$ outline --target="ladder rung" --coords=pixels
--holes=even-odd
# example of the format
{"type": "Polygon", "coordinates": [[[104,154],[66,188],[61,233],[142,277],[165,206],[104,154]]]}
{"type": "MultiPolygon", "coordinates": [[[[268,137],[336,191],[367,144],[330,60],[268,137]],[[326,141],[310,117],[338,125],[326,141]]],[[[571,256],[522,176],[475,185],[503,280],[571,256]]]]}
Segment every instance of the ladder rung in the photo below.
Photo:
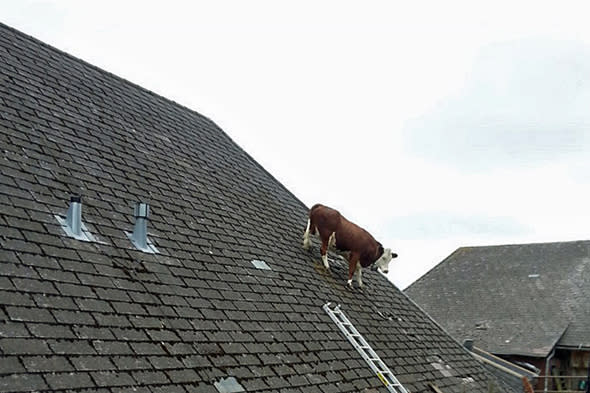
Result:
{"type": "Polygon", "coordinates": [[[399,384],[399,382],[393,380],[392,376],[391,378],[391,372],[390,372],[386,370],[378,370],[377,372],[383,375],[387,375],[390,376],[388,379],[390,383],[394,384],[399,384]]]}

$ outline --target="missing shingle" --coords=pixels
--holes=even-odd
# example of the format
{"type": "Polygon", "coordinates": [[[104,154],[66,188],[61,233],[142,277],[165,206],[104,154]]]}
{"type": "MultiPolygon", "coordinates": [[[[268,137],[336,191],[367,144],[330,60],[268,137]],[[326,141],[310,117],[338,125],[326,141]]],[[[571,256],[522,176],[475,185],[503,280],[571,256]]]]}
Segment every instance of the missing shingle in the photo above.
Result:
{"type": "Polygon", "coordinates": [[[229,377],[227,378],[222,378],[219,382],[215,382],[214,385],[220,393],[233,393],[246,392],[243,386],[239,384],[235,377],[229,377]]]}
{"type": "Polygon", "coordinates": [[[476,330],[487,330],[490,328],[489,321],[478,321],[480,322],[476,322],[475,327],[476,330]]]}
{"type": "Polygon", "coordinates": [[[401,317],[397,316],[390,312],[385,310],[387,306],[383,305],[377,304],[373,309],[376,314],[380,316],[383,320],[387,320],[393,322],[402,322],[403,320],[401,317]]]}
{"type": "Polygon", "coordinates": [[[442,362],[442,360],[438,362],[431,362],[430,364],[433,368],[437,370],[445,377],[450,377],[454,376],[453,370],[451,366],[442,362]]]}
{"type": "Polygon", "coordinates": [[[264,261],[260,260],[252,260],[251,262],[257,269],[266,270],[272,270],[270,266],[264,261]]]}

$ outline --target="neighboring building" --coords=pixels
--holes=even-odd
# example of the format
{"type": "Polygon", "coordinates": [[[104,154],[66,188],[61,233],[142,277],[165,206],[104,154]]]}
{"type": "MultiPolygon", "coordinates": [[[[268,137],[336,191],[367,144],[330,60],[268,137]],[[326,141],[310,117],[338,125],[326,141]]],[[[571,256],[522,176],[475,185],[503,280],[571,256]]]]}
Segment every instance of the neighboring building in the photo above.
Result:
{"type": "Polygon", "coordinates": [[[308,209],[208,118],[55,49],[6,26],[0,24],[0,392],[49,391],[86,392],[272,392],[311,393],[388,391],[321,307],[327,302],[338,303],[397,377],[413,393],[439,391],[446,393],[477,392],[509,392],[471,354],[455,341],[380,273],[366,271],[364,292],[345,288],[347,266],[334,259],[330,275],[321,267],[317,247],[311,255],[300,246],[308,209]],[[81,195],[82,240],[74,237],[76,223],[65,215],[73,195],[81,195]],[[137,217],[136,243],[141,242],[141,222],[148,216],[147,234],[150,242],[137,249],[126,232],[133,232],[137,217]],[[142,207],[133,212],[137,200],[150,203],[149,217],[142,207]]]}
{"type": "Polygon", "coordinates": [[[542,371],[537,388],[545,388],[545,370],[561,378],[548,378],[548,390],[559,389],[583,390],[588,373],[590,354],[590,241],[564,242],[460,248],[406,289],[408,295],[458,340],[472,339],[476,345],[489,352],[514,362],[533,365],[542,371]]]}

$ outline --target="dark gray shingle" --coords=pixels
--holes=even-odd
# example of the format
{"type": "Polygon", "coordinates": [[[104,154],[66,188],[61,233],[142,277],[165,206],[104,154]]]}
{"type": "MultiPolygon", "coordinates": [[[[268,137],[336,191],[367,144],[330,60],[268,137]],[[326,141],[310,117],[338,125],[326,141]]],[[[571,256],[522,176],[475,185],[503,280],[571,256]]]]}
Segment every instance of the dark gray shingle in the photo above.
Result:
{"type": "Polygon", "coordinates": [[[215,392],[213,382],[234,375],[247,391],[274,392],[385,392],[384,387],[320,307],[327,301],[340,303],[378,353],[413,393],[429,391],[427,382],[440,382],[441,386],[462,387],[461,375],[473,377],[469,392],[486,392],[490,375],[469,355],[380,274],[366,271],[366,291],[349,291],[344,285],[347,268],[334,260],[332,274],[325,274],[315,258],[301,249],[301,237],[308,209],[217,127],[210,119],[0,24],[0,258],[7,265],[0,275],[0,347],[3,359],[18,359],[18,365],[5,369],[0,385],[2,391],[63,390],[121,391],[170,392],[215,392]],[[71,194],[83,195],[83,220],[98,242],[91,243],[66,238],[54,216],[64,214],[71,194]],[[124,232],[133,229],[132,207],[136,201],[150,202],[151,212],[148,235],[161,253],[147,255],[134,249],[124,232]],[[441,377],[426,358],[434,354],[457,373],[454,377],[441,377]],[[263,259],[273,270],[257,270],[250,261],[263,259]],[[384,311],[397,318],[383,318],[384,311]]]}

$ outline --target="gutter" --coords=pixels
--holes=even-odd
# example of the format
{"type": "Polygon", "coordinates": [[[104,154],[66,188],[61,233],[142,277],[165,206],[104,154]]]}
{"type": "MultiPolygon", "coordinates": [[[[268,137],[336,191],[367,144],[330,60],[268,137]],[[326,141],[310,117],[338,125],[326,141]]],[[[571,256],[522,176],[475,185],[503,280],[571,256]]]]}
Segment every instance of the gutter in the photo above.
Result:
{"type": "Polygon", "coordinates": [[[544,392],[545,393],[549,392],[548,391],[548,386],[549,372],[550,362],[555,354],[555,349],[553,349],[551,353],[547,358],[546,360],[545,371],[544,392]]]}

